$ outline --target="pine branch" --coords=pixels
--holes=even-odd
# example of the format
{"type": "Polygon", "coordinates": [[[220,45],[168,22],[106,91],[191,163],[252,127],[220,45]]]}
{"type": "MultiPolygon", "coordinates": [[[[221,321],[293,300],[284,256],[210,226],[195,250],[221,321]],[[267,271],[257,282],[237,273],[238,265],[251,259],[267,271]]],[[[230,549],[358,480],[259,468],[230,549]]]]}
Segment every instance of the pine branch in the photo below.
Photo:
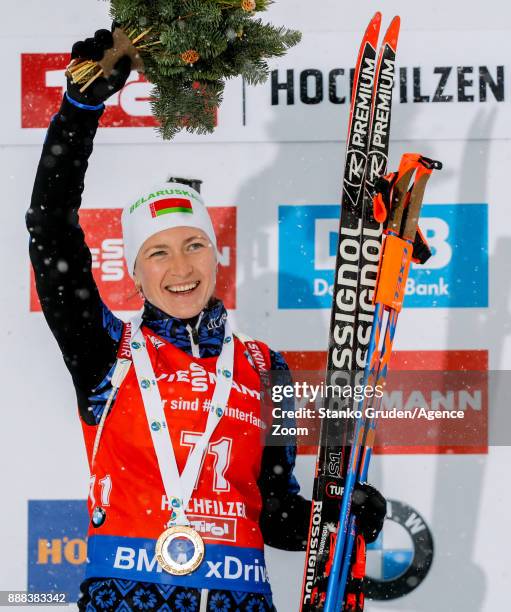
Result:
{"type": "Polygon", "coordinates": [[[180,129],[202,134],[214,131],[216,111],[221,101],[226,79],[242,76],[251,84],[261,83],[267,78],[269,71],[267,59],[284,55],[286,51],[300,41],[302,35],[296,31],[263,23],[255,14],[267,10],[273,0],[110,0],[110,14],[131,37],[151,27],[151,33],[136,44],[144,61],[146,78],[154,84],[152,106],[153,112],[161,124],[160,132],[164,139],[172,138],[180,129]]]}

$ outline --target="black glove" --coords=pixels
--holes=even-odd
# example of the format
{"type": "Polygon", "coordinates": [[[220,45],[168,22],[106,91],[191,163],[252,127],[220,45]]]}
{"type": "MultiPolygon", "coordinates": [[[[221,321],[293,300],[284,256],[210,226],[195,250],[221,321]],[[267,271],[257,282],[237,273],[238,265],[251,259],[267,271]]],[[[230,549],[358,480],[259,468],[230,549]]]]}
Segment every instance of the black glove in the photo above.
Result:
{"type": "Polygon", "coordinates": [[[386,514],[386,500],[376,488],[366,483],[358,482],[355,487],[352,498],[352,504],[351,508],[353,513],[357,518],[357,524],[358,530],[364,538],[367,543],[375,542],[383,526],[386,514]]]}
{"type": "MultiPolygon", "coordinates": [[[[125,55],[115,64],[113,72],[108,78],[99,77],[81,93],[80,89],[84,84],[75,84],[68,77],[67,94],[72,100],[81,104],[94,107],[100,105],[112,95],[122,89],[131,71],[131,60],[129,56],[125,55]]],[[[112,33],[104,28],[95,32],[94,38],[89,38],[75,43],[72,48],[71,55],[72,59],[90,60],[97,61],[101,60],[108,49],[112,48],[114,43],[112,33]]]]}

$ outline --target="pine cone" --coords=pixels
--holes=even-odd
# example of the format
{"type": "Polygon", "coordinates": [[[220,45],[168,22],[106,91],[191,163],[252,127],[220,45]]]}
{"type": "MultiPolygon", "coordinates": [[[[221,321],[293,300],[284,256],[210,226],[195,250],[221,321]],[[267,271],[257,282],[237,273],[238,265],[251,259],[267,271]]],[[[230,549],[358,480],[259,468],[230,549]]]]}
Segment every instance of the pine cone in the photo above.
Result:
{"type": "Polygon", "coordinates": [[[256,7],[256,3],[255,0],[242,0],[241,5],[242,10],[247,11],[245,12],[250,12],[254,11],[256,7]]]}
{"type": "Polygon", "coordinates": [[[199,53],[195,50],[193,49],[189,49],[181,54],[181,58],[184,63],[189,64],[193,64],[197,62],[200,58],[200,57],[199,53]]]}

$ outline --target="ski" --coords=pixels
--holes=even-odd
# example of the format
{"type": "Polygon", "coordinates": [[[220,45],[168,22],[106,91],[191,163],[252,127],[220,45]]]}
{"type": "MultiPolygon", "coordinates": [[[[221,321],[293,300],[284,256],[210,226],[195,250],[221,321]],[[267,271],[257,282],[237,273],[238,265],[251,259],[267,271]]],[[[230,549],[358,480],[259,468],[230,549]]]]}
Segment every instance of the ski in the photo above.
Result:
{"type": "MultiPolygon", "coordinates": [[[[334,283],[334,295],[330,327],[326,379],[327,384],[337,387],[353,386],[362,383],[375,306],[372,302],[381,250],[382,224],[374,218],[372,207],[372,191],[377,179],[385,173],[388,153],[392,94],[395,60],[400,21],[398,17],[394,18],[385,35],[377,62],[376,55],[382,14],[376,13],[367,28],[360,47],[354,76],[342,194],[342,205],[334,283]]],[[[311,517],[302,590],[301,607],[302,612],[322,609],[326,598],[328,581],[339,518],[340,499],[355,423],[348,419],[324,419],[321,424],[320,438],[313,492],[311,517]]],[[[334,397],[324,399],[326,410],[353,410],[353,400],[334,397]]]]}

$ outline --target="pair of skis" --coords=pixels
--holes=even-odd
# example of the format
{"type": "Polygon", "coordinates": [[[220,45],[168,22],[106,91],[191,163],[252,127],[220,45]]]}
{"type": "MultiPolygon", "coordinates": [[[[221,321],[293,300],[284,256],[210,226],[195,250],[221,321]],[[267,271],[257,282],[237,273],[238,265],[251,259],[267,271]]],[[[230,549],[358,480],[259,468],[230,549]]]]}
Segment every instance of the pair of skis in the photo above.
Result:
{"type": "MultiPolygon", "coordinates": [[[[383,228],[381,223],[371,213],[371,191],[378,178],[386,173],[389,142],[391,105],[400,19],[395,17],[385,35],[377,57],[377,47],[381,24],[381,13],[376,13],[366,30],[359,50],[353,83],[341,204],[342,204],[335,270],[326,377],[327,384],[337,386],[353,386],[362,382],[374,313],[374,305],[371,298],[375,289],[379,263],[383,228]]],[[[312,499],[312,508],[301,601],[301,612],[311,612],[324,608],[333,551],[339,519],[339,508],[354,427],[353,420],[324,419],[321,424],[320,437],[312,499]]],[[[325,403],[327,409],[345,410],[354,409],[353,401],[327,396],[325,403]]]]}
{"type": "MultiPolygon", "coordinates": [[[[376,306],[374,298],[377,287],[389,285],[381,280],[388,277],[387,268],[379,270],[384,218],[389,212],[387,227],[393,228],[397,238],[405,241],[396,211],[402,206],[401,219],[414,217],[403,211],[411,209],[406,177],[392,176],[392,183],[381,178],[386,172],[389,142],[391,107],[400,19],[395,17],[388,28],[377,56],[377,46],[381,23],[381,14],[377,12],[367,27],[359,52],[353,83],[342,197],[342,206],[336,262],[326,378],[326,384],[339,387],[360,385],[378,373],[385,374],[387,369],[379,367],[372,358],[382,324],[385,306],[376,306]],[[382,192],[372,203],[376,186],[382,192]]],[[[322,423],[313,492],[312,509],[301,602],[302,612],[324,609],[340,611],[344,598],[344,587],[349,576],[362,579],[365,568],[365,551],[356,551],[357,563],[350,567],[351,550],[355,541],[363,547],[363,540],[355,539],[355,524],[350,515],[351,494],[356,480],[365,479],[370,455],[371,438],[374,434],[374,423],[358,423],[353,419],[324,419],[322,423]],[[360,464],[361,443],[366,443],[366,451],[360,464]],[[355,441],[353,454],[350,445],[355,441]]],[[[354,400],[332,396],[325,399],[325,408],[333,410],[349,410],[355,408],[354,400]]],[[[427,252],[427,247],[419,234],[415,251],[427,252]]],[[[388,318],[387,329],[395,331],[394,315],[388,318]]],[[[355,606],[363,605],[362,593],[355,595],[355,606]]],[[[380,354],[388,361],[390,350],[380,354]]]]}
{"type": "MultiPolygon", "coordinates": [[[[385,236],[374,297],[375,310],[365,369],[364,384],[369,390],[382,389],[385,384],[399,314],[402,308],[407,278],[412,260],[421,263],[425,263],[424,251],[427,247],[418,227],[418,222],[426,185],[433,170],[443,167],[440,162],[415,154],[406,154],[402,157],[398,172],[382,178],[377,186],[384,191],[376,194],[373,202],[383,201],[384,207],[380,208],[377,214],[385,223],[385,236]]],[[[359,406],[361,415],[355,423],[354,442],[350,452],[345,479],[339,521],[324,607],[325,612],[340,612],[344,600],[346,610],[356,612],[364,607],[363,592],[344,594],[352,563],[353,546],[356,540],[356,521],[350,510],[351,499],[356,482],[366,482],[375,435],[376,421],[372,415],[380,408],[381,396],[370,394],[359,406]]],[[[360,569],[356,568],[356,578],[362,580],[360,569]]]]}

